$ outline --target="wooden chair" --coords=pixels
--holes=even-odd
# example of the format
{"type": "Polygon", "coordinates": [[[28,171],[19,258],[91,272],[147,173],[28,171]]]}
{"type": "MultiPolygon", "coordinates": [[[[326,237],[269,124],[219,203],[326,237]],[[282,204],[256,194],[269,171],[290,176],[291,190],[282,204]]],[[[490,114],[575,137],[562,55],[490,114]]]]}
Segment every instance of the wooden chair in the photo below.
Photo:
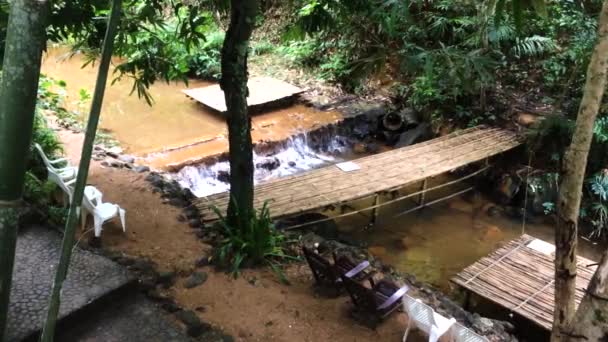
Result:
{"type": "Polygon", "coordinates": [[[334,267],[336,271],[340,278],[344,275],[347,275],[352,279],[358,282],[369,281],[373,287],[374,283],[373,276],[375,275],[375,271],[366,269],[369,267],[369,262],[365,261],[358,263],[354,262],[351,258],[345,255],[338,256],[336,252],[332,253],[334,263],[334,267]]]}
{"type": "Polygon", "coordinates": [[[365,269],[369,267],[369,261],[364,261],[358,264],[347,264],[346,261],[341,261],[340,267],[336,267],[336,264],[332,265],[330,261],[313,250],[304,246],[301,248],[315,279],[317,285],[334,289],[338,292],[342,287],[342,275],[347,274],[351,277],[359,279],[360,275],[364,273],[365,269]]]}
{"type": "Polygon", "coordinates": [[[400,306],[401,299],[409,289],[408,285],[400,287],[393,282],[386,279],[383,279],[374,284],[370,281],[370,288],[346,275],[343,277],[344,285],[350,296],[356,308],[360,311],[371,315],[376,321],[380,321],[388,316],[400,306]]]}

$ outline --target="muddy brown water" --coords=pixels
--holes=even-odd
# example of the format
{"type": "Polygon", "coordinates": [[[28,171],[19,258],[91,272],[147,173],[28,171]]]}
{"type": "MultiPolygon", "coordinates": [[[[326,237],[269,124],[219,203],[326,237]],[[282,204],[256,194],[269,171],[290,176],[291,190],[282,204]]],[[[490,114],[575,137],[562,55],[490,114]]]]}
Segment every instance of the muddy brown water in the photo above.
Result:
{"type": "MultiPolygon", "coordinates": [[[[411,200],[382,207],[377,224],[369,230],[362,229],[369,221],[369,213],[344,218],[339,222],[341,230],[368,246],[369,252],[402,272],[413,274],[420,280],[434,285],[447,292],[451,291],[450,278],[466,267],[495,250],[505,243],[520,236],[522,232],[552,243],[554,239],[554,228],[547,219],[528,217],[524,227],[521,218],[512,216],[485,196],[472,192],[400,217],[394,216],[417,205],[411,200]]],[[[592,260],[599,260],[603,247],[582,239],[579,242],[579,255],[592,260]]],[[[439,192],[429,193],[426,201],[431,201],[468,187],[465,183],[459,186],[451,186],[439,192]]],[[[371,201],[363,201],[354,205],[360,208],[371,205],[371,201]]],[[[429,184],[445,182],[447,176],[434,179],[429,184]]],[[[402,193],[414,193],[418,186],[404,189],[402,193]]]]}
{"type": "MultiPolygon", "coordinates": [[[[136,94],[130,95],[133,84],[132,79],[124,78],[112,84],[114,76],[110,74],[101,115],[100,128],[112,133],[126,152],[140,156],[149,155],[148,164],[154,167],[163,168],[167,165],[178,165],[210,155],[220,154],[227,151],[227,130],[224,118],[220,115],[187,98],[180,90],[187,88],[203,87],[212,83],[191,79],[188,84],[158,82],[151,86],[150,93],[155,101],[153,106],[149,106],[144,100],[138,98],[136,94]]],[[[252,135],[255,142],[283,140],[294,134],[339,121],[342,117],[341,113],[328,111],[318,111],[300,104],[296,104],[288,108],[276,110],[254,116],[252,123],[252,135]]],[[[83,68],[84,58],[79,54],[69,57],[69,50],[64,47],[51,47],[44,57],[42,68],[43,73],[58,80],[63,80],[67,83],[66,106],[71,109],[78,109],[79,93],[80,89],[86,89],[90,94],[93,90],[97,71],[96,65],[83,68]]],[[[88,103],[79,109],[88,110],[88,103]]]]}

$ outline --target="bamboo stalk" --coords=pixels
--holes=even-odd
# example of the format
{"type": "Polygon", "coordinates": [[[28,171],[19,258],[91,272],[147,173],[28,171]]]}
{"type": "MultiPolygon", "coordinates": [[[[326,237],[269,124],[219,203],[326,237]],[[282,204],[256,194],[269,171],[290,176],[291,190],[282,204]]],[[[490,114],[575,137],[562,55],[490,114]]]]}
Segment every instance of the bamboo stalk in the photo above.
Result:
{"type": "Polygon", "coordinates": [[[68,215],[61,248],[61,254],[54,281],[46,319],[41,336],[41,342],[53,342],[56,324],[61,301],[61,291],[68,272],[74,241],[78,217],[80,212],[89,169],[92,152],[104,96],[113,49],[114,39],[118,28],[122,3],[121,0],[113,0],[103,44],[98,74],[83,146],[73,198],[68,215]]]}

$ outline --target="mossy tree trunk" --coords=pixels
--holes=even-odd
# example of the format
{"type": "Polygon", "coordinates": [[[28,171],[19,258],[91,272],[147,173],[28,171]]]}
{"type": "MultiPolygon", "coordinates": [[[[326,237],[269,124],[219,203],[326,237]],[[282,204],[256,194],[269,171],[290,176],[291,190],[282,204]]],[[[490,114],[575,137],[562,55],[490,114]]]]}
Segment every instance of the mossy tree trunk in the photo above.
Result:
{"type": "Polygon", "coordinates": [[[227,118],[229,138],[230,184],[230,192],[231,200],[228,207],[227,219],[231,226],[243,229],[249,225],[251,216],[253,212],[253,200],[254,172],[251,130],[251,119],[249,115],[247,102],[248,90],[247,84],[248,78],[247,60],[249,47],[249,40],[254,29],[256,18],[259,8],[259,0],[231,0],[231,12],[230,21],[223,47],[221,66],[222,70],[221,87],[224,92],[227,109],[227,118]]]}
{"type": "Polygon", "coordinates": [[[17,232],[18,216],[17,208],[19,207],[23,191],[27,158],[31,141],[42,53],[46,39],[45,33],[48,4],[46,0],[11,0],[4,56],[2,81],[0,87],[0,341],[5,332],[11,285],[17,232]]]}
{"type": "MultiPolygon", "coordinates": [[[[558,202],[558,220],[556,230],[555,285],[555,305],[554,320],[551,340],[555,342],[569,339],[566,332],[575,314],[575,286],[577,271],[577,247],[578,223],[583,185],[590,146],[592,141],[594,124],[604,95],[608,65],[608,0],[604,0],[598,26],[598,38],[588,67],[583,96],[580,105],[575,130],[572,141],[565,154],[560,175],[561,181],[558,202]]],[[[606,271],[607,266],[603,266],[599,270],[590,286],[593,291],[608,289],[606,285],[606,274],[602,274],[602,270],[606,271]]],[[[586,300],[590,306],[594,306],[588,301],[593,301],[593,292],[588,292],[586,300]]],[[[589,314],[582,312],[579,316],[589,314]]],[[[608,325],[606,321],[602,325],[608,325]]]]}

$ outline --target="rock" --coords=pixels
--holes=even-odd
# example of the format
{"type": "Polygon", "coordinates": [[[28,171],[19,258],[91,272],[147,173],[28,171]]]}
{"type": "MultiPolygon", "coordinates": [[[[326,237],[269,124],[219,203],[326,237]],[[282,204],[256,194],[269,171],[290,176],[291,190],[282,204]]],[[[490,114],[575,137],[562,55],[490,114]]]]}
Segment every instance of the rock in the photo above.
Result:
{"type": "Polygon", "coordinates": [[[200,217],[200,213],[199,212],[196,208],[191,206],[185,209],[184,210],[184,211],[186,218],[191,219],[197,219],[200,217]]]}
{"type": "Polygon", "coordinates": [[[157,281],[159,284],[166,288],[167,288],[173,285],[175,281],[175,272],[160,272],[158,276],[157,281]]]}
{"type": "Polygon", "coordinates": [[[296,167],[296,163],[293,161],[289,161],[288,164],[290,167],[296,167]]]}
{"type": "Polygon", "coordinates": [[[192,219],[190,220],[189,221],[189,226],[192,228],[200,228],[201,224],[199,219],[192,219]]]}
{"type": "Polygon", "coordinates": [[[365,154],[367,150],[366,147],[366,145],[362,143],[355,143],[353,147],[353,152],[357,154],[365,154]]]}
{"type": "Polygon", "coordinates": [[[524,126],[525,127],[530,127],[536,124],[542,120],[543,118],[536,115],[531,114],[527,113],[519,113],[516,118],[516,122],[520,125],[524,126]]]}
{"type": "Polygon", "coordinates": [[[372,129],[371,125],[367,122],[363,121],[358,121],[353,128],[351,135],[356,138],[361,140],[367,138],[371,133],[372,129]]]}
{"type": "Polygon", "coordinates": [[[208,256],[204,256],[202,257],[196,261],[195,266],[201,268],[199,267],[204,267],[210,265],[210,259],[208,256]]]}
{"type": "Polygon", "coordinates": [[[176,207],[183,208],[188,206],[189,204],[187,201],[181,198],[172,198],[171,200],[170,198],[169,204],[170,204],[176,207]]]}
{"type": "Polygon", "coordinates": [[[121,153],[122,155],[123,149],[118,146],[115,146],[107,149],[106,150],[106,154],[114,158],[118,158],[121,153]]]}
{"type": "Polygon", "coordinates": [[[230,181],[230,173],[227,171],[218,171],[216,176],[217,180],[218,180],[225,183],[229,183],[230,181]]]}
{"type": "Polygon", "coordinates": [[[395,145],[396,148],[405,147],[421,141],[425,139],[429,136],[431,132],[429,124],[425,123],[419,125],[415,128],[406,131],[399,136],[399,139],[395,145]]]}
{"type": "Polygon", "coordinates": [[[366,145],[366,152],[374,154],[380,152],[380,145],[376,143],[370,143],[366,145]]]}
{"type": "Polygon", "coordinates": [[[180,321],[186,326],[187,334],[192,337],[198,337],[211,328],[209,324],[201,321],[196,314],[196,313],[190,310],[181,310],[183,311],[178,311],[175,315],[179,321],[180,321]]]}
{"type": "Polygon", "coordinates": [[[256,168],[267,169],[265,170],[271,171],[276,169],[280,167],[280,162],[278,158],[274,157],[275,158],[267,158],[256,164],[256,168]]]}
{"type": "Polygon", "coordinates": [[[155,187],[159,189],[163,189],[165,185],[164,179],[163,176],[155,172],[151,172],[146,176],[145,180],[149,182],[155,187]]]}
{"type": "Polygon", "coordinates": [[[134,169],[135,172],[142,173],[150,171],[150,168],[147,166],[139,165],[141,166],[136,166],[134,169]]]}
{"type": "Polygon", "coordinates": [[[495,191],[500,202],[506,204],[510,203],[512,199],[516,196],[520,189],[522,182],[520,178],[516,176],[508,174],[504,174],[499,181],[498,185],[495,191]]]}
{"type": "Polygon", "coordinates": [[[196,197],[189,188],[185,188],[181,190],[181,197],[185,200],[189,202],[196,198],[196,197]]]}
{"type": "Polygon", "coordinates": [[[134,157],[130,155],[125,155],[123,154],[118,157],[119,160],[124,162],[125,163],[131,164],[135,162],[135,157],[134,157]]]}
{"type": "Polygon", "coordinates": [[[177,216],[177,220],[180,222],[186,222],[187,218],[182,214],[181,214],[177,216]]]}
{"type": "Polygon", "coordinates": [[[207,273],[203,272],[193,272],[186,280],[184,284],[184,287],[190,289],[201,285],[206,281],[208,277],[207,273]]]}
{"type": "Polygon", "coordinates": [[[180,308],[175,302],[171,301],[165,301],[165,302],[161,304],[161,308],[166,311],[170,313],[174,313],[180,310],[180,308]]]}

